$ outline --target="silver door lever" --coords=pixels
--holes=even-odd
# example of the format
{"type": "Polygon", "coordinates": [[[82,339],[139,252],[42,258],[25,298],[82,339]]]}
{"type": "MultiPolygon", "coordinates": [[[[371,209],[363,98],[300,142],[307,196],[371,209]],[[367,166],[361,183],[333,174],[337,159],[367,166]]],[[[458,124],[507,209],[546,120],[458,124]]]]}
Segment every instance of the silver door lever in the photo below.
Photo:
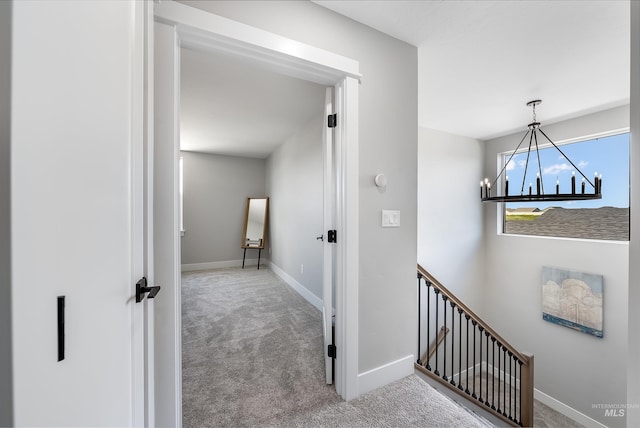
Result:
{"type": "Polygon", "coordinates": [[[324,241],[324,237],[325,236],[321,235],[317,237],[316,236],[316,240],[319,240],[324,241]]]}

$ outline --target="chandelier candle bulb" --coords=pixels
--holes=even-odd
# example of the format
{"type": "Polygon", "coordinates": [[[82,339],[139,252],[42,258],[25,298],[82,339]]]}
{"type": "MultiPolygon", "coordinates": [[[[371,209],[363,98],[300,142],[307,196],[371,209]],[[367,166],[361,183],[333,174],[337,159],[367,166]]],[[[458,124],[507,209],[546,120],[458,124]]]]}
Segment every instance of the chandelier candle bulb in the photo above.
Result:
{"type": "Polygon", "coordinates": [[[602,175],[601,173],[598,179],[598,192],[597,192],[598,194],[601,193],[602,187],[602,175]]]}
{"type": "Polygon", "coordinates": [[[529,190],[529,195],[532,195],[532,183],[530,183],[529,190]]]}
{"type": "Polygon", "coordinates": [[[484,185],[484,181],[480,181],[480,193],[481,199],[484,195],[483,194],[484,185]]]}
{"type": "Polygon", "coordinates": [[[509,179],[507,175],[505,178],[505,196],[508,196],[509,184],[509,179]]]}
{"type": "Polygon", "coordinates": [[[584,194],[585,192],[585,180],[583,177],[581,185],[581,193],[584,194]]]}
{"type": "Polygon", "coordinates": [[[541,193],[540,176],[538,172],[536,180],[537,186],[537,194],[540,195],[541,193]]]}
{"type": "Polygon", "coordinates": [[[575,194],[575,189],[576,185],[575,180],[575,171],[572,172],[571,183],[571,193],[574,194],[575,194]]]}
{"type": "Polygon", "coordinates": [[[559,179],[557,179],[556,184],[556,194],[559,194],[559,179]]]}

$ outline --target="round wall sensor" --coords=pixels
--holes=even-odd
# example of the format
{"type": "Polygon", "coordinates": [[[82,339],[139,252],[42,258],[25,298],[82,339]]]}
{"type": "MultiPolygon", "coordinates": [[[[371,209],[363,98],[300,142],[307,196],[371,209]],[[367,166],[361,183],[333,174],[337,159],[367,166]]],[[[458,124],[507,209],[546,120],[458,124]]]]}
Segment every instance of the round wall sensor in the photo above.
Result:
{"type": "Polygon", "coordinates": [[[387,184],[387,179],[385,175],[383,174],[377,174],[374,179],[376,186],[381,187],[385,187],[387,184]]]}

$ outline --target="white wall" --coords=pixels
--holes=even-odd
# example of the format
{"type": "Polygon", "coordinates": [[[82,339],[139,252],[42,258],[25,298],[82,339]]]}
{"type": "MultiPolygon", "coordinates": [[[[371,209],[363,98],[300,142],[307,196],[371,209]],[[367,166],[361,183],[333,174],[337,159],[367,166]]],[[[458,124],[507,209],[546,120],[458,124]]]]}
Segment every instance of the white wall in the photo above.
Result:
{"type": "Polygon", "coordinates": [[[322,300],[323,243],[315,238],[323,234],[323,178],[322,127],[325,122],[323,115],[323,99],[318,99],[318,117],[312,120],[299,132],[286,141],[267,159],[266,178],[267,192],[270,196],[269,238],[268,247],[271,262],[284,271],[317,297],[322,300]]]}
{"type": "MultiPolygon", "coordinates": [[[[265,193],[265,159],[259,159],[217,155],[183,151],[184,187],[184,222],[185,234],[181,240],[182,264],[225,262],[242,260],[243,252],[240,246],[242,241],[242,235],[247,197],[259,197],[270,196],[265,193]]],[[[248,258],[257,258],[257,252],[250,250],[246,253],[248,258]]]]}
{"type": "Polygon", "coordinates": [[[13,426],[12,373],[11,355],[12,351],[11,336],[11,231],[10,212],[11,208],[10,193],[10,175],[11,107],[11,18],[12,6],[11,2],[0,2],[0,426],[13,426]]]}
{"type": "Polygon", "coordinates": [[[482,291],[484,250],[484,244],[482,230],[482,206],[475,188],[469,184],[479,180],[482,175],[481,167],[483,160],[483,143],[477,140],[420,127],[419,132],[418,155],[418,262],[474,311],[479,307],[484,298],[482,291]]]}
{"type": "Polygon", "coordinates": [[[363,78],[359,90],[360,243],[359,300],[359,373],[366,372],[415,353],[417,331],[415,265],[417,257],[417,161],[417,49],[405,43],[309,2],[273,1],[214,2],[186,1],[184,3],[278,34],[358,60],[363,78]],[[384,229],[380,227],[382,209],[401,210],[401,227],[397,229],[384,229]],[[373,177],[382,171],[389,178],[386,192],[380,193],[373,183],[373,177]]]}
{"type": "Polygon", "coordinates": [[[640,2],[631,2],[631,104],[630,108],[631,146],[631,179],[632,183],[630,199],[631,209],[631,233],[629,249],[629,266],[628,332],[629,350],[627,362],[627,403],[639,405],[627,411],[627,425],[631,427],[640,425],[640,337],[637,332],[640,324],[640,274],[640,248],[640,234],[636,232],[640,229],[640,176],[640,2]]]}
{"type": "MultiPolygon", "coordinates": [[[[535,355],[535,388],[574,409],[608,426],[617,427],[625,425],[624,418],[604,418],[604,409],[593,408],[592,404],[626,403],[627,373],[627,302],[629,287],[629,243],[621,242],[500,235],[497,230],[497,210],[500,204],[488,203],[484,205],[484,227],[486,243],[486,277],[483,289],[486,299],[480,315],[518,349],[535,355]],[[604,338],[600,339],[543,321],[541,302],[541,266],[551,266],[604,275],[604,338]]],[[[555,141],[623,128],[629,125],[629,107],[625,106],[547,126],[543,122],[543,129],[555,141]]],[[[486,142],[485,150],[484,175],[495,177],[497,153],[512,151],[522,135],[512,135],[486,142]]],[[[468,184],[476,190],[475,180],[468,184]]]]}

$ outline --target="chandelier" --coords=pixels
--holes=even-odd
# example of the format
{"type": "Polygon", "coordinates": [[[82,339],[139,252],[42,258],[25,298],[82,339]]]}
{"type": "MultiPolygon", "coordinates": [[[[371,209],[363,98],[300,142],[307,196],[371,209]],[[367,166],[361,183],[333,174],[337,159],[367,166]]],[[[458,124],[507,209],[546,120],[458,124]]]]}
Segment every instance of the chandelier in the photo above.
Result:
{"type": "Polygon", "coordinates": [[[480,193],[482,202],[516,202],[547,201],[565,201],[601,199],[602,175],[595,175],[592,183],[582,172],[540,128],[541,123],[536,120],[536,106],[540,104],[542,100],[532,100],[525,105],[532,107],[533,121],[528,125],[528,129],[520,142],[504,164],[501,171],[493,182],[486,178],[480,182],[480,193]],[[560,193],[559,181],[556,181],[555,192],[545,193],[544,185],[542,179],[542,171],[539,151],[538,138],[540,133],[574,168],[571,178],[571,193],[560,193]],[[502,176],[511,160],[518,151],[527,137],[529,141],[522,183],[519,193],[509,194],[509,181],[506,175],[501,183],[502,192],[498,191],[496,184],[502,176]],[[536,152],[538,170],[535,188],[531,182],[529,188],[525,190],[525,181],[532,149],[536,152]],[[576,191],[576,171],[581,175],[582,181],[580,190],[576,191]],[[586,189],[587,182],[590,187],[586,189]],[[491,195],[494,190],[496,195],[491,195]]]}

